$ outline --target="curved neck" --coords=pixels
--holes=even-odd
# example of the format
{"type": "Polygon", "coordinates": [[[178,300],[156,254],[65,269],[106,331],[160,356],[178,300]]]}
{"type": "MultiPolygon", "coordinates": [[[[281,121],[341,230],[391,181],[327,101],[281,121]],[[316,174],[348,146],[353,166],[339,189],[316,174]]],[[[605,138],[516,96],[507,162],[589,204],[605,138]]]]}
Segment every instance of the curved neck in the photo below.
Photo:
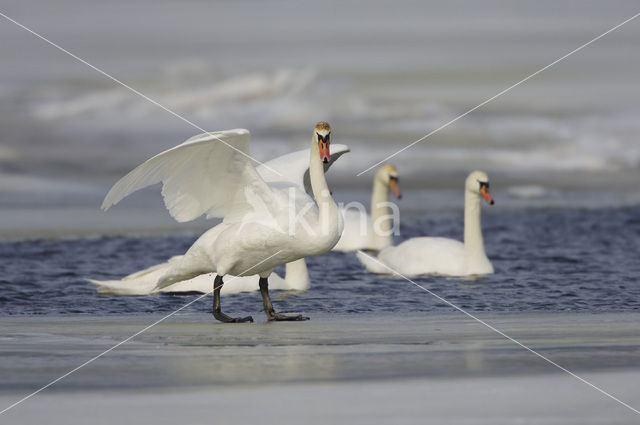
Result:
{"type": "Polygon", "coordinates": [[[310,286],[310,281],[307,266],[304,258],[302,258],[286,264],[285,269],[285,280],[288,285],[288,289],[302,291],[307,290],[310,286]]]}
{"type": "Polygon", "coordinates": [[[464,224],[464,242],[466,255],[485,255],[482,232],[481,225],[481,202],[480,197],[476,194],[465,190],[464,224]]]}
{"type": "Polygon", "coordinates": [[[370,207],[371,215],[371,245],[377,249],[381,249],[392,245],[392,221],[389,212],[389,188],[377,178],[374,178],[370,207]]]}

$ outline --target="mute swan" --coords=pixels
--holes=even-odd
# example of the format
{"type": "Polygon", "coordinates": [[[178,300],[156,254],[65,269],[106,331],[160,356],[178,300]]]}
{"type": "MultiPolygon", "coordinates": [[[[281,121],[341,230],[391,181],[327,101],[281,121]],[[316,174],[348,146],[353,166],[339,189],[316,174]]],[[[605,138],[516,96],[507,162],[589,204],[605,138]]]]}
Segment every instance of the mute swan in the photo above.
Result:
{"type": "Polygon", "coordinates": [[[331,129],[328,123],[321,122],[315,125],[311,146],[309,162],[309,179],[315,201],[295,184],[272,181],[268,183],[261,178],[248,157],[249,131],[242,129],[196,135],[180,145],[158,154],[133,170],[114,185],[103,201],[103,209],[107,209],[134,191],[159,182],[163,183],[162,193],[169,212],[177,221],[189,221],[201,215],[224,217],[223,222],[203,234],[176,263],[172,264],[157,281],[160,288],[210,272],[217,273],[213,286],[213,316],[221,322],[253,322],[253,317],[233,318],[221,312],[220,294],[225,275],[242,276],[259,275],[259,283],[265,312],[269,321],[294,320],[308,320],[301,315],[289,316],[275,312],[268,294],[268,278],[274,267],[302,258],[327,252],[336,244],[342,231],[342,218],[330,194],[324,175],[323,163],[329,163],[331,129]]]}
{"type": "Polygon", "coordinates": [[[398,184],[398,173],[396,167],[385,163],[374,176],[370,208],[371,216],[367,215],[365,211],[350,209],[341,209],[344,219],[344,229],[340,239],[333,250],[346,252],[362,249],[379,251],[388,246],[392,245],[392,217],[389,213],[389,190],[400,200],[402,196],[398,184]]]}
{"type": "MultiPolygon", "coordinates": [[[[182,256],[174,256],[168,261],[131,274],[119,280],[108,280],[104,281],[87,279],[90,283],[95,284],[99,293],[118,295],[140,295],[151,294],[160,292],[165,293],[198,292],[207,293],[212,290],[211,282],[212,276],[208,273],[164,287],[157,287],[158,279],[169,269],[170,265],[179,261],[182,256]]],[[[311,195],[311,190],[309,176],[309,161],[310,153],[309,148],[289,153],[265,162],[256,168],[260,176],[267,182],[285,180],[297,185],[311,195]]],[[[270,277],[269,288],[277,290],[306,291],[309,287],[310,281],[305,260],[303,258],[286,264],[284,280],[274,272],[270,277]]],[[[236,276],[222,287],[221,295],[245,292],[259,291],[258,275],[240,277],[236,276]]],[[[325,173],[335,161],[343,154],[349,152],[347,145],[333,144],[331,148],[331,158],[328,164],[324,164],[325,173]]]]}
{"type": "Polygon", "coordinates": [[[437,237],[420,237],[412,238],[396,246],[390,246],[382,250],[378,255],[376,261],[362,252],[357,253],[358,257],[368,270],[375,273],[390,274],[395,271],[406,276],[429,275],[459,276],[482,275],[494,273],[493,267],[485,253],[480,220],[481,212],[480,197],[493,206],[494,202],[489,190],[489,180],[485,172],[473,171],[467,178],[465,182],[464,231],[464,243],[452,239],[437,237]]]}

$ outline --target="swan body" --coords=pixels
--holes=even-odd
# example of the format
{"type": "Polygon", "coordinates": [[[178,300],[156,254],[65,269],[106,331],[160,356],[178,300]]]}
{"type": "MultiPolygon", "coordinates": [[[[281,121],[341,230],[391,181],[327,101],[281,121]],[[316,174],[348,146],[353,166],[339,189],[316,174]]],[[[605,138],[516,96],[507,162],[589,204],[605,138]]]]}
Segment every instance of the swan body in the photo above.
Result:
{"type": "Polygon", "coordinates": [[[330,161],[330,126],[322,121],[315,126],[310,150],[309,177],[313,198],[297,185],[286,181],[272,181],[267,183],[258,173],[248,157],[249,131],[242,129],[232,130],[195,136],[180,145],[159,154],[137,167],[115,184],[102,202],[105,210],[134,191],[162,181],[162,195],[170,214],[179,221],[189,221],[204,214],[208,217],[224,217],[222,222],[202,235],[195,243],[158,278],[157,285],[159,289],[207,273],[217,273],[214,283],[214,318],[224,322],[240,322],[253,321],[252,317],[232,318],[221,312],[220,293],[225,275],[240,276],[258,275],[265,312],[269,320],[306,320],[301,316],[287,316],[275,313],[268,294],[268,277],[277,266],[309,256],[321,254],[331,249],[337,242],[342,231],[342,218],[327,186],[323,164],[330,161]]]}
{"type": "MultiPolygon", "coordinates": [[[[101,280],[87,279],[90,283],[95,284],[99,293],[118,295],[144,295],[156,293],[167,293],[198,292],[207,293],[212,291],[212,282],[216,274],[207,273],[163,287],[157,285],[159,278],[169,270],[172,265],[181,261],[183,256],[174,256],[168,261],[131,274],[119,280],[101,280]]],[[[309,162],[310,152],[308,148],[277,157],[262,164],[256,168],[259,175],[267,182],[286,182],[293,183],[306,192],[312,194],[309,172],[309,162]]],[[[271,275],[269,285],[272,290],[306,291],[311,286],[305,259],[300,259],[286,264],[284,279],[275,273],[271,275]]],[[[252,276],[230,276],[229,281],[221,288],[221,295],[255,291],[259,290],[257,274],[252,276]]],[[[326,172],[337,159],[345,153],[349,152],[347,145],[333,144],[331,148],[331,158],[329,163],[323,165],[326,172]]]]}
{"type": "Polygon", "coordinates": [[[446,238],[436,237],[418,237],[407,240],[396,246],[390,246],[382,250],[375,258],[362,252],[357,253],[358,258],[369,271],[382,274],[392,274],[396,272],[408,277],[422,275],[467,276],[493,274],[494,268],[485,253],[480,222],[481,209],[480,198],[482,197],[490,204],[494,203],[489,190],[489,181],[487,176],[484,172],[474,171],[467,178],[465,182],[465,205],[464,242],[446,238]]]}
{"type": "Polygon", "coordinates": [[[396,168],[389,164],[384,164],[374,176],[370,210],[371,216],[361,209],[341,208],[344,221],[344,229],[340,239],[333,250],[346,252],[364,249],[369,250],[379,251],[388,246],[392,245],[393,221],[390,212],[389,192],[391,191],[399,200],[401,195],[398,183],[398,173],[396,168]]]}
{"type": "MultiPolygon", "coordinates": [[[[212,283],[215,276],[210,273],[204,274],[163,287],[157,287],[157,281],[172,265],[181,260],[182,256],[175,256],[168,261],[131,274],[120,280],[99,281],[87,279],[96,285],[99,293],[117,295],[144,295],[158,293],[180,293],[193,292],[208,293],[212,291],[212,283]]],[[[310,285],[310,281],[305,260],[300,259],[286,264],[284,279],[275,273],[270,276],[269,283],[270,289],[302,292],[307,290],[310,285]]],[[[253,275],[242,277],[230,277],[221,289],[221,295],[225,295],[246,292],[253,292],[259,290],[259,276],[253,275]]]]}

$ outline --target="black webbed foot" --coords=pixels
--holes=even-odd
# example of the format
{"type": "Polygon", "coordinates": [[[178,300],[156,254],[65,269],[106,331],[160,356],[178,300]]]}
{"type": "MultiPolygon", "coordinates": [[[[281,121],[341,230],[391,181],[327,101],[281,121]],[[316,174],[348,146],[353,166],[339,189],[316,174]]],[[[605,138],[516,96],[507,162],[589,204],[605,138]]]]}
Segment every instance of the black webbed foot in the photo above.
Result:
{"type": "Polygon", "coordinates": [[[213,294],[213,316],[221,322],[226,323],[238,323],[253,322],[253,318],[251,316],[243,317],[231,317],[223,313],[222,314],[220,303],[220,292],[223,285],[223,281],[222,276],[217,275],[214,281],[213,294]]]}
{"type": "Polygon", "coordinates": [[[305,321],[310,319],[301,315],[293,315],[291,316],[279,313],[276,313],[271,303],[268,291],[268,282],[267,278],[260,277],[259,284],[263,300],[264,310],[268,321],[305,321]]]}
{"type": "Polygon", "coordinates": [[[220,311],[215,311],[214,309],[213,313],[214,317],[218,320],[224,323],[240,323],[251,322],[252,324],[253,320],[252,316],[240,317],[231,317],[225,314],[220,311]]]}
{"type": "Polygon", "coordinates": [[[300,315],[301,314],[295,315],[291,315],[291,316],[275,312],[274,310],[269,311],[265,311],[268,321],[305,321],[311,318],[300,315]]]}

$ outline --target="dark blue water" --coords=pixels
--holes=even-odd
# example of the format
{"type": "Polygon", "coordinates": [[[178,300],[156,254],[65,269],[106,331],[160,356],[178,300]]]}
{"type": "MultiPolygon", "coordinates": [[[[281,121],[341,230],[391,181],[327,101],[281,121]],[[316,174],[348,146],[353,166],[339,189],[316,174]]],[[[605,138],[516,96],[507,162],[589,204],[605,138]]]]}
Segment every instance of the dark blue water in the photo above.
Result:
{"type": "MultiPolygon", "coordinates": [[[[463,308],[473,312],[532,312],[536,311],[611,312],[640,311],[640,208],[588,209],[501,210],[497,208],[485,209],[483,223],[486,250],[495,267],[496,274],[473,281],[436,277],[415,278],[415,282],[463,308]]],[[[196,237],[174,236],[157,238],[134,238],[112,237],[72,240],[38,240],[0,243],[0,315],[80,314],[129,315],[170,312],[194,299],[197,295],[107,296],[98,294],[84,278],[113,279],[160,262],[187,249],[196,237]]],[[[283,311],[299,311],[311,316],[315,313],[408,312],[448,313],[450,307],[405,280],[378,276],[367,273],[353,254],[329,253],[308,260],[312,282],[310,291],[300,294],[272,295],[276,309],[283,311]]],[[[402,234],[396,241],[419,235],[435,235],[459,238],[462,234],[462,213],[441,212],[422,217],[403,217],[402,234]]],[[[248,313],[259,317],[262,304],[259,294],[238,294],[223,297],[223,310],[229,313],[248,313]]],[[[209,314],[212,300],[210,295],[184,311],[209,314]]]]}

